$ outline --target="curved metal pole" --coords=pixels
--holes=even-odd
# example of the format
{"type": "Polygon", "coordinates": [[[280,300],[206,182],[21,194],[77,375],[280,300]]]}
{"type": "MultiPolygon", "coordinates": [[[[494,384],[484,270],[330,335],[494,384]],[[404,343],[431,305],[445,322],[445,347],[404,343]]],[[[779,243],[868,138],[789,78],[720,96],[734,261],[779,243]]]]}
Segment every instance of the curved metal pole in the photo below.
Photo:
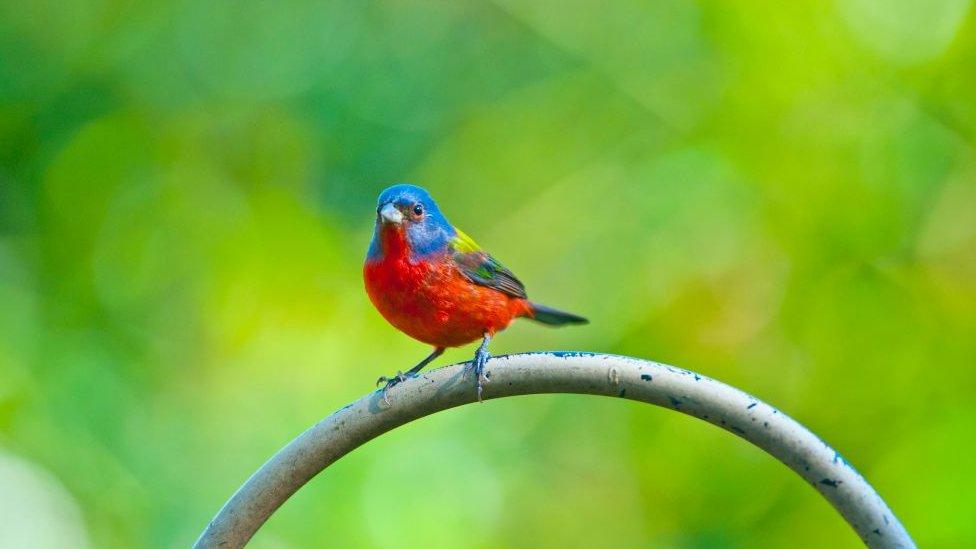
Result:
{"type": "MultiPolygon", "coordinates": [[[[784,463],[820,492],[870,547],[915,548],[914,542],[890,509],[865,479],[832,448],[800,424],[773,407],[733,387],[692,372],[662,364],[620,356],[574,352],[539,352],[495,357],[488,362],[486,372],[491,382],[485,384],[484,399],[539,393],[579,393],[625,398],[666,407],[704,420],[744,438],[784,463]]],[[[376,391],[324,418],[288,444],[252,475],[221,509],[202,534],[194,547],[242,547],[278,507],[315,475],[355,448],[401,425],[436,412],[474,402],[477,396],[468,362],[433,370],[393,387],[389,393],[390,405],[385,404],[376,391]]]]}

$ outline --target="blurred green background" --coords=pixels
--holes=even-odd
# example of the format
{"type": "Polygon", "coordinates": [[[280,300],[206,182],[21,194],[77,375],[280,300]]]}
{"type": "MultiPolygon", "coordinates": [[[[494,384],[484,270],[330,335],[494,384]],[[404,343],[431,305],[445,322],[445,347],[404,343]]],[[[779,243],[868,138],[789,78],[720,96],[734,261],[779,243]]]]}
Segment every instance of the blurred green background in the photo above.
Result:
{"type": "MultiPolygon", "coordinates": [[[[231,492],[274,451],[313,422],[371,389],[374,379],[417,362],[428,350],[385,324],[362,291],[361,270],[379,190],[396,181],[428,186],[451,219],[520,275],[535,299],[591,317],[590,327],[557,330],[519,322],[494,342],[494,353],[541,349],[580,349],[634,355],[676,364],[734,384],[782,408],[839,448],[878,488],[923,547],[976,544],[976,479],[971,466],[976,440],[976,16],[971,0],[717,1],[179,2],[46,0],[0,3],[0,545],[11,547],[176,547],[189,545],[231,492]]],[[[769,456],[720,430],[672,412],[618,400],[564,395],[511,399],[453,410],[403,428],[343,459],[284,506],[254,540],[254,547],[540,546],[705,547],[859,546],[856,537],[815,491],[769,456]]],[[[467,348],[449,352],[438,364],[468,359],[467,348]]]]}

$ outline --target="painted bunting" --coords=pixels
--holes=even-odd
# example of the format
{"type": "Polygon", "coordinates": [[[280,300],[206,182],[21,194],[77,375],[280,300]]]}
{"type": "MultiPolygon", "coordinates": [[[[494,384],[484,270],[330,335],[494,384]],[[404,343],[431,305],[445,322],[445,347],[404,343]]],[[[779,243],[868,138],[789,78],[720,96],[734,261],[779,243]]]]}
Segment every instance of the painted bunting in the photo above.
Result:
{"type": "Polygon", "coordinates": [[[442,354],[447,347],[455,347],[481,340],[472,362],[478,397],[481,401],[485,362],[489,359],[488,345],[494,334],[506,328],[515,318],[524,317],[552,326],[587,323],[586,318],[528,301],[524,286],[513,273],[481,248],[466,234],[452,226],[425,189],[410,184],[397,184],[386,189],[379,195],[374,232],[364,265],[365,287],[371,301],[385,319],[402,332],[434,347],[432,353],[406,372],[399,372],[391,377],[381,376],[376,384],[386,382],[383,391],[384,400],[389,388],[417,374],[423,367],[442,354]]]}

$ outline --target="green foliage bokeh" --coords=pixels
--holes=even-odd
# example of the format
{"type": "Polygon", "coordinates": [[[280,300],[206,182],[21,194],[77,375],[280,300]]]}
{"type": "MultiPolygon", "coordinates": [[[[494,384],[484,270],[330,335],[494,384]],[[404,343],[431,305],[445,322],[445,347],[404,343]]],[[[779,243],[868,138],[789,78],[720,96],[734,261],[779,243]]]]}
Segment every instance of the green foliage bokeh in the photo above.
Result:
{"type": "MultiPolygon", "coordinates": [[[[591,326],[554,330],[521,322],[497,338],[492,350],[581,349],[647,357],[699,371],[745,389],[791,414],[838,448],[879,490],[923,547],[976,544],[976,478],[968,463],[976,447],[976,22],[970,0],[747,2],[673,0],[605,2],[136,2],[104,0],[0,2],[0,455],[31,465],[0,470],[45,479],[52,517],[33,517],[57,531],[59,520],[75,522],[63,539],[81,547],[187,546],[236,487],[275,450],[320,417],[366,392],[377,377],[411,365],[428,351],[384,323],[362,292],[361,267],[380,189],[405,180],[428,187],[451,219],[518,273],[534,299],[591,317],[591,326]]],[[[254,540],[254,546],[602,546],[857,546],[857,539],[817,493],[776,461],[725,432],[678,414],[618,400],[543,395],[468,406],[410,425],[345,458],[286,504],[254,540]]],[[[450,351],[440,364],[469,358],[467,348],[450,351]]]]}

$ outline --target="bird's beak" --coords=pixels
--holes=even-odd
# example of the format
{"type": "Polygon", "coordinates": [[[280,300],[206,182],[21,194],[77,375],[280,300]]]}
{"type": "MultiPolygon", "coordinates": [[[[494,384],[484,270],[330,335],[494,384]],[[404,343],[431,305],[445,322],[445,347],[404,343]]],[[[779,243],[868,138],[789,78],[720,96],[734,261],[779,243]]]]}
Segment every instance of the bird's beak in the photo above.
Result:
{"type": "Polygon", "coordinates": [[[403,222],[403,214],[395,207],[393,203],[388,203],[383,205],[379,212],[380,216],[384,222],[388,223],[399,224],[403,222]]]}

